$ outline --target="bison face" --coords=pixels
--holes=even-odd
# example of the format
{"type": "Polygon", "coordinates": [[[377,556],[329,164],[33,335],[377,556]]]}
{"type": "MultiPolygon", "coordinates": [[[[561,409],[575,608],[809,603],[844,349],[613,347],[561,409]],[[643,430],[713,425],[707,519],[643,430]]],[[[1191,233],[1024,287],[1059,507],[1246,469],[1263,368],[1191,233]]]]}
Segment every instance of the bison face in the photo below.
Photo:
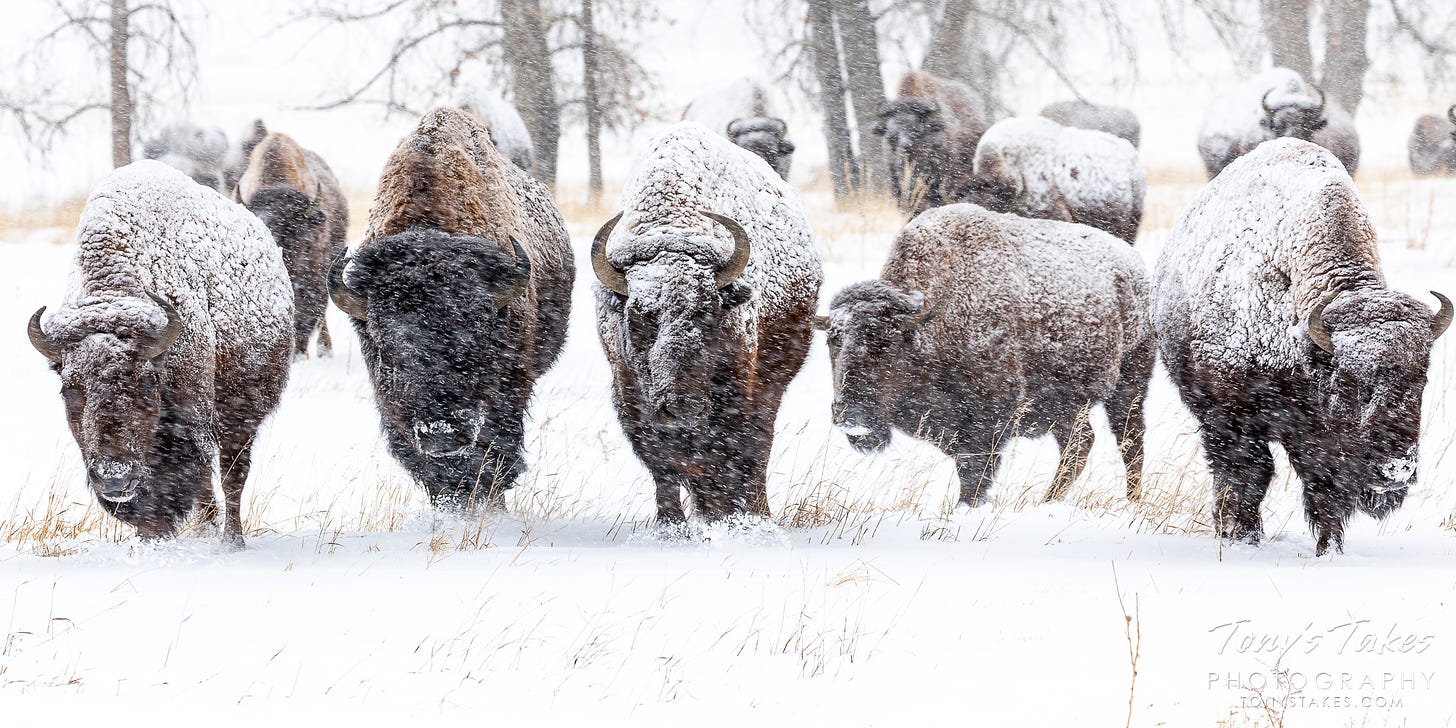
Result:
{"type": "Polygon", "coordinates": [[[836,295],[832,302],[830,315],[815,322],[817,327],[825,330],[830,354],[834,388],[832,415],[834,423],[844,431],[851,445],[861,452],[878,451],[887,446],[890,440],[891,412],[909,352],[914,347],[917,330],[929,317],[924,295],[918,292],[904,292],[880,280],[852,284],[836,295]]]}
{"type": "Polygon", "coordinates": [[[880,120],[873,128],[874,133],[883,137],[887,148],[899,159],[926,152],[940,145],[946,128],[938,104],[911,98],[895,100],[882,107],[879,116],[880,120]]]}
{"type": "Polygon", "coordinates": [[[958,201],[977,205],[993,212],[1010,213],[1015,211],[1019,193],[1015,183],[997,174],[977,174],[972,179],[958,201]]]}
{"type": "Polygon", "coordinates": [[[290,274],[297,280],[304,274],[304,263],[319,229],[326,220],[326,216],[313,199],[298,189],[284,185],[262,188],[247,202],[246,207],[264,223],[281,249],[290,274]]]}
{"type": "Polygon", "coordinates": [[[34,314],[28,330],[32,344],[51,361],[62,382],[61,392],[69,425],[86,464],[88,483],[100,499],[116,504],[129,502],[148,489],[147,457],[152,448],[162,413],[162,377],[164,356],[182,331],[182,321],[173,307],[158,296],[149,294],[165,315],[159,318],[151,310],[133,309],[131,301],[102,303],[124,314],[107,320],[60,327],[62,334],[47,334],[41,329],[40,318],[44,308],[34,314]]]}
{"type": "Polygon", "coordinates": [[[412,230],[377,240],[357,253],[351,262],[337,261],[330,275],[330,295],[338,306],[357,321],[382,417],[392,430],[405,436],[421,454],[432,457],[459,457],[476,449],[493,404],[513,396],[514,374],[529,365],[529,352],[519,348],[529,332],[521,331],[519,308],[528,305],[531,264],[526,252],[513,240],[511,254],[490,240],[429,230],[412,230]]]}
{"type": "Polygon", "coordinates": [[[793,143],[785,139],[787,128],[782,120],[763,117],[750,117],[736,120],[727,125],[726,133],[729,139],[736,145],[762,158],[784,179],[788,179],[793,152],[797,149],[793,143]]]}
{"type": "Polygon", "coordinates": [[[1303,101],[1285,103],[1278,106],[1269,106],[1268,98],[1272,91],[1266,92],[1261,102],[1264,115],[1260,121],[1260,126],[1274,138],[1291,137],[1309,142],[1314,134],[1325,127],[1328,123],[1325,113],[1325,96],[1322,89],[1318,89],[1320,99],[1314,104],[1303,101]]]}
{"type": "Polygon", "coordinates": [[[1338,294],[1326,299],[1311,312],[1308,331],[1311,341],[1322,351],[1315,363],[1322,375],[1325,424],[1330,430],[1359,436],[1342,438],[1345,452],[1331,455],[1342,456],[1334,477],[1349,484],[1367,510],[1381,516],[1399,504],[1417,476],[1417,448],[1421,416],[1421,396],[1426,383],[1431,345],[1449,324],[1452,316],[1451,303],[1441,295],[1442,309],[1435,313],[1408,295],[1388,290],[1369,290],[1338,294]]]}
{"type": "Polygon", "coordinates": [[[622,267],[607,260],[605,244],[621,214],[611,220],[598,233],[592,249],[593,266],[603,287],[604,314],[619,321],[617,339],[606,343],[624,360],[620,363],[633,373],[639,402],[635,403],[658,428],[681,429],[695,426],[708,415],[714,387],[713,375],[727,364],[732,342],[744,339],[748,332],[725,330],[736,320],[727,313],[751,297],[751,290],[738,280],[749,262],[750,244],[746,231],[731,218],[706,212],[702,213],[731,232],[736,245],[727,262],[720,260],[715,240],[704,236],[663,235],[631,239],[623,247],[622,267]]]}

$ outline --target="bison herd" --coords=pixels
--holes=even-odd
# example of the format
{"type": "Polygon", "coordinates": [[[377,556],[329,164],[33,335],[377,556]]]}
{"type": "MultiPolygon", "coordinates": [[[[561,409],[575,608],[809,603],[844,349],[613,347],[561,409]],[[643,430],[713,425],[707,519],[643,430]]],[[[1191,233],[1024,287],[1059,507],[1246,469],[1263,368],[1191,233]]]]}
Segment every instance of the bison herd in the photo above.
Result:
{"type": "MultiPolygon", "coordinates": [[[[873,130],[886,149],[885,179],[910,220],[896,238],[878,278],[844,287],[817,316],[822,270],[805,212],[787,178],[795,146],[762,85],[747,81],[688,106],[683,119],[642,148],[614,214],[590,243],[598,336],[611,368],[613,401],[626,438],[653,478],[660,525],[768,514],[767,471],[780,399],[807,357],[815,330],[825,331],[832,372],[832,419],[858,451],[883,449],[895,430],[936,444],[957,466],[962,504],[983,504],[1008,437],[1053,435],[1061,460],[1045,498],[1060,499],[1081,471],[1092,443],[1089,410],[1102,404],[1125,464],[1128,499],[1141,498],[1145,396],[1159,355],[1200,428],[1214,487],[1214,515],[1220,537],[1257,544],[1263,532],[1259,509],[1274,472],[1271,443],[1281,444],[1300,479],[1317,553],[1343,549],[1343,526],[1356,510],[1381,518],[1399,506],[1416,480],[1422,393],[1433,343],[1453,321],[1452,302],[1437,292],[1438,310],[1386,287],[1372,227],[1352,184],[1360,147],[1350,115],[1292,72],[1277,68],[1217,97],[1197,141],[1211,180],[1177,221],[1150,276],[1134,249],[1147,181],[1136,151],[1142,130],[1132,112],[1078,100],[1049,105],[1039,117],[996,119],[967,86],[921,72],[906,74],[873,130]]],[[[280,402],[292,357],[329,353],[327,300],[348,315],[359,339],[388,448],[440,509],[499,508],[525,467],[525,418],[536,380],[556,362],[565,339],[575,269],[570,237],[548,190],[529,174],[534,149],[516,110],[489,94],[471,93],[426,114],[387,159],[359,246],[346,251],[347,202],[326,162],[288,137],[254,122],[231,151],[220,134],[184,125],[169,127],[144,147],[146,159],[115,171],[93,192],[82,214],[72,285],[59,311],[30,317],[29,340],[60,376],[66,416],[101,506],[148,538],[169,536],[192,511],[214,518],[213,477],[221,472],[225,543],[242,546],[241,498],[256,429],[280,402]]],[[[1456,173],[1456,125],[1426,116],[1411,136],[1411,168],[1420,173],[1456,173]]]]}

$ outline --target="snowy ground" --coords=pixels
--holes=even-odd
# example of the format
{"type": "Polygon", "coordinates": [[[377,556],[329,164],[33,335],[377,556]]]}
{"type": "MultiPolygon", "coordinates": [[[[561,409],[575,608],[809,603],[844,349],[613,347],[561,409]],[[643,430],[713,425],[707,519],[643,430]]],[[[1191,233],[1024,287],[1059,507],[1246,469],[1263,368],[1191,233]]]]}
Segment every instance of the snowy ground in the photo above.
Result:
{"type": "MultiPolygon", "coordinates": [[[[581,207],[579,186],[561,193],[577,249],[579,278],[566,354],[537,390],[528,442],[531,469],[509,498],[510,514],[434,525],[422,497],[385,452],[356,342],[338,310],[329,310],[338,354],[296,364],[283,406],[262,433],[246,498],[249,550],[224,554],[205,532],[145,547],[95,508],[62,415],[56,379],[23,337],[24,321],[37,306],[58,304],[73,248],[66,214],[17,216],[28,223],[0,230],[0,592],[0,711],[6,726],[196,714],[231,725],[266,717],[369,725],[460,720],[720,725],[752,719],[771,724],[1123,725],[1169,725],[1436,726],[1456,723],[1456,355],[1451,336],[1437,344],[1426,400],[1421,481],[1403,508],[1382,525],[1360,516],[1349,530],[1346,555],[1316,559],[1291,479],[1282,467],[1265,511],[1270,540],[1263,548],[1221,545],[1208,530],[1208,486],[1192,422],[1161,372],[1152,387],[1146,503],[1124,501],[1121,470],[1101,419],[1091,465],[1062,505],[1039,503],[1056,463],[1051,441],[1019,442],[986,508],[954,514],[955,470],[936,450],[899,436],[884,454],[858,456],[830,426],[828,368],[822,340],[786,397],[770,472],[773,522],[664,544],[644,529],[652,510],[649,480],[623,439],[608,398],[609,373],[594,335],[586,254],[591,235],[612,210],[581,207]]],[[[1391,284],[1421,296],[1432,287],[1456,295],[1456,180],[1411,180],[1404,170],[1403,138],[1416,113],[1445,104],[1379,87],[1359,119],[1367,156],[1357,185],[1374,215],[1391,284]]],[[[1203,182],[1192,147],[1198,115],[1222,77],[1193,93],[1173,82],[1115,93],[1143,116],[1150,183],[1147,219],[1136,249],[1151,263],[1176,214],[1203,182]]],[[[875,275],[900,221],[891,209],[836,210],[809,158],[795,169],[826,264],[825,299],[846,283],[875,275]]],[[[332,137],[327,119],[279,111],[279,121],[334,160],[355,203],[356,232],[377,168],[402,126],[364,124],[332,137]]],[[[608,154],[609,180],[627,165],[626,147],[608,154]]],[[[1052,87],[1040,84],[1021,105],[1035,109],[1052,87]]]]}

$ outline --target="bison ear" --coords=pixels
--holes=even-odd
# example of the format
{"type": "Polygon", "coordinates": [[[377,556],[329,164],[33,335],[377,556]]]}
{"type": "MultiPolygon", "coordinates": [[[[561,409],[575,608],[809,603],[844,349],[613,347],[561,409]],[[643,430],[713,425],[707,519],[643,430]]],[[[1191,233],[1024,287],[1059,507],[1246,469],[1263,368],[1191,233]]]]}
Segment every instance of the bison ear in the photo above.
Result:
{"type": "Polygon", "coordinates": [[[1328,124],[1328,120],[1321,117],[1312,127],[1313,131],[1318,131],[1325,128],[1328,124]]]}
{"type": "Polygon", "coordinates": [[[883,121],[880,121],[875,123],[872,129],[872,133],[878,136],[882,136],[886,134],[887,128],[883,121]]]}
{"type": "Polygon", "coordinates": [[[813,329],[824,331],[829,328],[829,317],[825,315],[816,315],[813,320],[813,329]]]}
{"type": "Polygon", "coordinates": [[[1272,129],[1272,118],[1267,116],[1260,118],[1259,123],[1260,127],[1266,129],[1272,129]]]}
{"type": "Polygon", "coordinates": [[[318,205],[311,204],[305,212],[305,221],[310,228],[321,226],[326,220],[326,214],[318,205]]]}
{"type": "Polygon", "coordinates": [[[778,145],[778,152],[783,155],[788,155],[793,153],[796,151],[796,147],[791,141],[780,141],[778,145]]]}

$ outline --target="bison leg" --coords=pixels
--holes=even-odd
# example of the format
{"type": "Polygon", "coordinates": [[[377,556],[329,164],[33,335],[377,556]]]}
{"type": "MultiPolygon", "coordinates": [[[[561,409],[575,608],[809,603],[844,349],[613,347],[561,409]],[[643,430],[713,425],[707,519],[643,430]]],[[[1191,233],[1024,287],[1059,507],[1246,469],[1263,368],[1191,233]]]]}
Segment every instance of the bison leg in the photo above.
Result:
{"type": "Polygon", "coordinates": [[[1135,353],[1124,361],[1117,386],[1105,403],[1105,408],[1111,430],[1116,438],[1120,454],[1125,466],[1127,477],[1127,496],[1130,501],[1140,500],[1145,448],[1146,428],[1144,410],[1144,403],[1153,365],[1154,355],[1149,342],[1146,351],[1135,353]]]}
{"type": "Polygon", "coordinates": [[[658,525],[671,526],[681,525],[686,522],[683,506],[680,483],[674,478],[655,478],[655,491],[657,511],[656,521],[658,525]]]}
{"type": "Polygon", "coordinates": [[[321,315],[319,321],[319,331],[317,343],[317,352],[320,357],[326,357],[331,356],[332,350],[332,343],[328,328],[326,315],[321,315]]]}
{"type": "Polygon", "coordinates": [[[1312,454],[1307,444],[1285,445],[1291,464],[1302,483],[1306,519],[1316,536],[1316,556],[1323,556],[1332,546],[1337,553],[1343,553],[1344,528],[1355,510],[1357,498],[1353,493],[1343,490],[1329,471],[1327,464],[1321,465],[1321,458],[1312,454]]]}
{"type": "Polygon", "coordinates": [[[1202,440],[1212,475],[1215,491],[1214,515],[1222,538],[1256,544],[1262,539],[1262,521],[1260,506],[1274,474],[1274,463],[1267,441],[1263,436],[1231,423],[1210,424],[1212,417],[1204,420],[1202,440]]]}
{"type": "Polygon", "coordinates": [[[245,547],[241,514],[243,490],[250,470],[253,433],[249,432],[246,436],[239,433],[225,433],[220,446],[221,480],[225,503],[224,524],[222,539],[225,546],[238,551],[245,547]]]}
{"type": "Polygon", "coordinates": [[[1060,500],[1085,467],[1094,437],[1089,421],[1088,410],[1084,407],[1078,411],[1071,423],[1064,422],[1053,425],[1050,430],[1060,449],[1060,454],[1057,471],[1043,501],[1046,502],[1060,500]]]}
{"type": "Polygon", "coordinates": [[[966,453],[956,453],[954,457],[960,482],[960,492],[959,503],[974,508],[981,506],[985,501],[986,494],[993,481],[1000,464],[1000,453],[993,444],[982,452],[966,453]]]}

